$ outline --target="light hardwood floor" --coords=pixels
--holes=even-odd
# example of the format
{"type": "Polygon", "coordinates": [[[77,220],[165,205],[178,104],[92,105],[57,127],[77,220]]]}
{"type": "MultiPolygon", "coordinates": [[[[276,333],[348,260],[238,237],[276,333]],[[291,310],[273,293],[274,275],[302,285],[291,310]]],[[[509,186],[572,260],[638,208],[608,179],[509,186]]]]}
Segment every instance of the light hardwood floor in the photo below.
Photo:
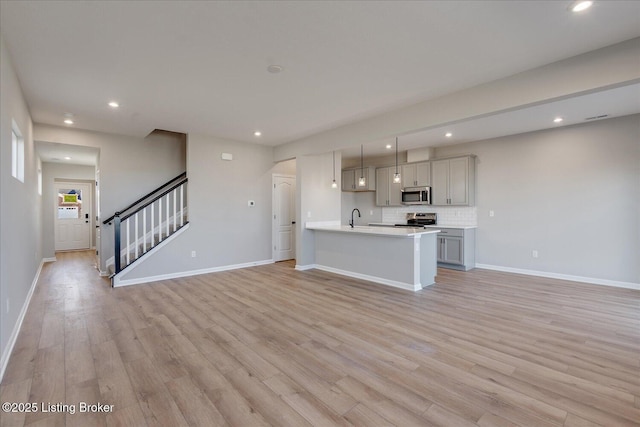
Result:
{"type": "Polygon", "coordinates": [[[95,273],[92,252],[57,253],[58,262],[45,264],[0,389],[0,401],[77,405],[81,402],[113,404],[113,414],[26,413],[1,415],[1,426],[72,425],[178,426],[182,425],[287,426],[323,425],[390,426],[640,426],[640,291],[613,288],[478,270],[467,272],[439,270],[436,285],[415,294],[318,271],[297,272],[290,262],[115,289],[95,273]]]}

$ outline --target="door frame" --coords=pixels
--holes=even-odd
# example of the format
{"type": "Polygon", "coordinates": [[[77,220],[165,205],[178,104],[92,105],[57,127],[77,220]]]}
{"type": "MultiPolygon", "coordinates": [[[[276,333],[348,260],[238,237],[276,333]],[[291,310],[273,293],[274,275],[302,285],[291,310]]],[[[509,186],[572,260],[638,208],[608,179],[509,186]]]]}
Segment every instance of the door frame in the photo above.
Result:
{"type": "MultiPolygon", "coordinates": [[[[77,185],[86,185],[88,186],[91,199],[91,203],[89,203],[89,225],[88,229],[89,239],[89,247],[86,249],[90,250],[95,248],[95,239],[94,235],[95,219],[94,215],[95,207],[95,180],[71,179],[54,179],[53,186],[54,193],[62,186],[71,187],[77,185]]],[[[58,201],[57,197],[54,197],[53,206],[53,234],[54,251],[58,251],[57,247],[57,225],[58,205],[58,201]]]]}
{"type": "MultiPolygon", "coordinates": [[[[272,207],[271,211],[272,237],[271,249],[272,253],[272,259],[275,263],[276,256],[275,255],[276,249],[275,249],[277,237],[276,225],[274,219],[275,214],[276,216],[275,199],[275,192],[276,178],[288,178],[293,179],[295,188],[297,189],[297,180],[295,175],[292,175],[275,173],[272,176],[272,207]]],[[[296,251],[296,224],[292,224],[292,243],[293,259],[295,259],[296,251]]],[[[295,220],[296,193],[295,190],[293,194],[294,218],[295,220]]]]}

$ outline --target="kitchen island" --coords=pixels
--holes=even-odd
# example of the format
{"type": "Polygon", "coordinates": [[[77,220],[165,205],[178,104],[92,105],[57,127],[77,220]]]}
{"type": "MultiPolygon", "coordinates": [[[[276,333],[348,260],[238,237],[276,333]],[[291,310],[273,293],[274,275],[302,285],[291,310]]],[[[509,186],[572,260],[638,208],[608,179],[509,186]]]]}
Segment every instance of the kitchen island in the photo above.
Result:
{"type": "Polygon", "coordinates": [[[410,228],[395,228],[330,225],[307,223],[306,229],[314,231],[315,259],[314,268],[413,291],[417,291],[427,286],[434,284],[437,271],[437,239],[438,229],[410,228]]]}

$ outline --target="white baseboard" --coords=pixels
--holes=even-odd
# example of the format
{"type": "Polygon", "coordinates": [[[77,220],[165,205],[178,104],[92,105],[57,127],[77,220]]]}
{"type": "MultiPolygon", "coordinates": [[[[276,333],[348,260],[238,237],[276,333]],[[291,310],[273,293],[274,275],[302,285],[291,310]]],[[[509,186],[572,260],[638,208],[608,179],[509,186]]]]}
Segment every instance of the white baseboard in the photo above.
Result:
{"type": "Polygon", "coordinates": [[[295,266],[295,270],[302,271],[304,271],[316,268],[314,264],[309,264],[311,265],[297,265],[295,266]]]}
{"type": "Polygon", "coordinates": [[[313,268],[324,271],[349,277],[381,284],[406,290],[414,291],[418,291],[422,289],[421,284],[415,284],[413,285],[409,283],[400,282],[388,279],[352,272],[322,265],[315,264],[308,266],[300,266],[304,268],[299,268],[296,265],[296,269],[301,271],[308,270],[313,268]]]}
{"type": "Polygon", "coordinates": [[[166,274],[126,280],[114,280],[114,287],[120,287],[153,282],[178,278],[187,277],[211,273],[231,270],[257,266],[271,264],[275,262],[271,259],[265,260],[217,267],[166,274]]]}
{"type": "Polygon", "coordinates": [[[40,263],[26,298],[5,349],[0,359],[0,381],[1,383],[11,355],[11,354],[16,342],[29,305],[41,273],[42,268],[45,262],[49,262],[56,261],[55,257],[53,258],[43,258],[40,263]]]}
{"type": "Polygon", "coordinates": [[[57,259],[54,255],[54,257],[47,258],[43,258],[42,262],[46,263],[47,262],[56,262],[57,260],[57,259]]]}
{"type": "Polygon", "coordinates": [[[624,282],[579,276],[556,273],[532,270],[507,267],[484,264],[476,264],[476,268],[527,275],[571,281],[606,286],[617,287],[631,289],[640,290],[640,283],[624,282]]]}

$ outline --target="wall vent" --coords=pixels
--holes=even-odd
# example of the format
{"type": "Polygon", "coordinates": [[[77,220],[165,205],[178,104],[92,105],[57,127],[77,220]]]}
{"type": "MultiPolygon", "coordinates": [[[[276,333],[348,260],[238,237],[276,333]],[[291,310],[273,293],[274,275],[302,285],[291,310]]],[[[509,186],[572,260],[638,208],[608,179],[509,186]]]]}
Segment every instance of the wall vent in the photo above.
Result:
{"type": "Polygon", "coordinates": [[[606,118],[610,115],[606,114],[601,115],[593,116],[585,118],[585,122],[586,121],[601,119],[606,118]]]}

